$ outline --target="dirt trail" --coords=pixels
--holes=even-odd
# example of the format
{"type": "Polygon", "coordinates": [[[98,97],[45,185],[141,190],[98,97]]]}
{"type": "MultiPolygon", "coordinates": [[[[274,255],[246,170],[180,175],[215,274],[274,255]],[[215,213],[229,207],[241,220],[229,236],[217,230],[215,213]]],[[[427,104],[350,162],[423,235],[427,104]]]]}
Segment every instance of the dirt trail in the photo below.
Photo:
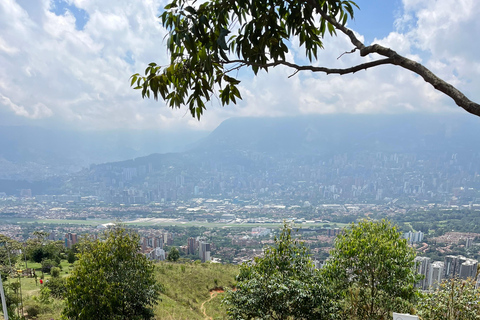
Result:
{"type": "Polygon", "coordinates": [[[200,309],[205,317],[205,320],[212,320],[214,319],[206,314],[205,303],[207,303],[209,302],[219,294],[217,293],[221,293],[225,291],[221,290],[218,290],[218,289],[216,290],[211,290],[210,293],[210,298],[205,301],[201,304],[201,308],[200,309]]]}

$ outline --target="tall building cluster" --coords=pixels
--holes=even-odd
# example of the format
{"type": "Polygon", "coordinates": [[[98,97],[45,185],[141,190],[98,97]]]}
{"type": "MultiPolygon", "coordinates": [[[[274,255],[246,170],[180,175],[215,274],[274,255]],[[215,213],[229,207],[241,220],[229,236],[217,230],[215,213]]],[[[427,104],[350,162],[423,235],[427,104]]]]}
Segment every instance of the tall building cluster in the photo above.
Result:
{"type": "Polygon", "coordinates": [[[170,232],[151,236],[146,236],[142,238],[142,244],[141,242],[142,251],[147,257],[153,260],[165,260],[165,256],[164,245],[173,245],[173,236],[170,232]]]}
{"type": "Polygon", "coordinates": [[[187,239],[187,254],[191,255],[195,255],[198,248],[198,255],[201,260],[201,262],[211,261],[211,244],[203,237],[199,237],[195,238],[191,237],[187,239]]]}
{"type": "Polygon", "coordinates": [[[406,241],[410,244],[411,244],[423,241],[424,236],[423,232],[419,231],[415,232],[410,231],[404,234],[404,238],[408,240],[406,241]]]}
{"type": "Polygon", "coordinates": [[[427,257],[415,257],[415,266],[417,273],[423,275],[424,279],[420,280],[415,286],[423,290],[435,290],[442,281],[446,279],[460,278],[461,279],[475,278],[478,265],[478,260],[468,258],[461,256],[448,255],[444,259],[444,261],[437,261],[431,262],[431,259],[427,257]]]}
{"type": "Polygon", "coordinates": [[[74,245],[78,242],[78,238],[76,233],[68,233],[66,234],[64,239],[65,243],[65,247],[71,249],[73,245],[74,245]]]}

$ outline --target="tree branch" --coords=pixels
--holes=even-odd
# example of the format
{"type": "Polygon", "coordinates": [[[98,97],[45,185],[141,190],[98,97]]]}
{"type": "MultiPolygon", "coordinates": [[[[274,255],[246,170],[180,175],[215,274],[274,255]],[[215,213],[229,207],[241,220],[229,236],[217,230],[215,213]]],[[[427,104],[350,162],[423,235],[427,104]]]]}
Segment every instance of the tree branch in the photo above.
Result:
{"type": "Polygon", "coordinates": [[[298,71],[303,71],[322,72],[327,74],[337,74],[342,75],[346,74],[355,73],[359,71],[364,70],[381,65],[388,64],[393,64],[393,59],[389,58],[377,60],[361,64],[351,67],[342,69],[334,68],[318,67],[307,65],[299,65],[285,61],[280,61],[264,64],[254,64],[244,60],[232,60],[227,63],[243,63],[249,65],[255,65],[261,67],[275,67],[281,65],[287,66],[294,69],[298,71]]]}
{"type": "Polygon", "coordinates": [[[474,102],[469,99],[459,90],[437,76],[427,68],[421,64],[417,62],[400,55],[392,49],[384,47],[378,44],[374,44],[366,47],[355,35],[353,31],[341,24],[331,17],[315,2],[315,7],[317,11],[323,18],[337,29],[349,37],[352,44],[360,50],[360,56],[364,57],[371,53],[376,53],[386,57],[390,60],[393,65],[397,65],[413,72],[422,77],[425,81],[433,86],[437,90],[445,94],[454,100],[457,105],[472,114],[480,116],[480,104],[474,102]]]}

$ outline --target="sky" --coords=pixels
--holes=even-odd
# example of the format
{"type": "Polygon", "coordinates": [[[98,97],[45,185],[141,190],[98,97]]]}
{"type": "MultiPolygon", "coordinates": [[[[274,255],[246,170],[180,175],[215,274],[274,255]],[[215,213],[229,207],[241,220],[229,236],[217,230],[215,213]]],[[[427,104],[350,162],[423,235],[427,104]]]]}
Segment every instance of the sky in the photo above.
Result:
{"type": "MultiPolygon", "coordinates": [[[[159,23],[158,16],[167,2],[162,0],[0,0],[0,125],[34,125],[81,130],[109,130],[113,129],[138,130],[212,130],[227,118],[242,116],[290,116],[310,114],[345,113],[463,113],[451,99],[436,91],[418,76],[394,66],[384,66],[344,76],[305,72],[289,77],[293,73],[291,69],[280,67],[255,77],[249,72],[242,73],[241,93],[244,99],[237,104],[223,107],[217,100],[207,104],[207,110],[201,121],[193,119],[187,109],[172,110],[162,101],[142,99],[140,93],[130,88],[129,76],[137,72],[142,73],[147,64],[154,61],[161,65],[169,64],[165,44],[166,32],[159,23]]],[[[480,31],[480,0],[359,0],[355,20],[348,24],[366,44],[379,43],[422,63],[443,79],[456,86],[474,101],[480,101],[480,67],[478,35],[480,31]]],[[[325,39],[325,49],[314,64],[318,66],[347,67],[374,59],[375,57],[360,58],[357,54],[339,55],[354,48],[346,37],[340,36],[325,39]]],[[[294,40],[288,60],[305,64],[304,54],[294,40]]]]}

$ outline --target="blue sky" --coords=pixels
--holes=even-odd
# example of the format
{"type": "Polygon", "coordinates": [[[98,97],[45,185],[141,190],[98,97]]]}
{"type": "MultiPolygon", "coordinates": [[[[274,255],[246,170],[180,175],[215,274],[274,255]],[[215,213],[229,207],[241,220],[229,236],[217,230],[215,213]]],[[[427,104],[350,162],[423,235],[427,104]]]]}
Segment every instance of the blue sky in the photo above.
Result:
{"type": "MultiPolygon", "coordinates": [[[[290,79],[293,70],[278,68],[254,78],[250,72],[242,73],[241,92],[244,100],[233,106],[222,107],[218,101],[207,104],[208,109],[203,120],[199,122],[191,118],[186,109],[170,110],[162,101],[142,100],[140,94],[129,87],[130,74],[143,71],[148,63],[155,61],[160,64],[168,64],[164,39],[166,32],[160,25],[157,17],[159,11],[167,2],[160,0],[1,0],[0,5],[0,124],[28,124],[82,129],[154,129],[185,128],[197,130],[211,130],[225,119],[237,116],[290,116],[314,113],[413,113],[461,112],[450,99],[437,92],[420,78],[398,67],[384,66],[352,75],[340,76],[307,73],[300,73],[290,79]]],[[[355,20],[348,24],[366,44],[377,42],[424,64],[441,77],[458,87],[473,100],[480,101],[480,70],[478,34],[480,30],[480,2],[473,0],[440,0],[432,1],[410,0],[360,0],[355,20]]],[[[335,67],[347,67],[374,59],[374,56],[362,58],[355,54],[336,57],[354,48],[345,36],[325,39],[326,48],[314,64],[335,67]]],[[[302,63],[304,55],[293,41],[289,60],[302,63]]]]}
{"type": "Polygon", "coordinates": [[[51,2],[50,11],[54,13],[58,16],[64,15],[70,12],[75,18],[75,26],[76,30],[83,30],[85,26],[89,19],[88,12],[80,8],[78,8],[72,3],[70,3],[65,0],[55,0],[51,2]]]}
{"type": "Polygon", "coordinates": [[[360,8],[356,14],[356,19],[349,24],[353,29],[365,36],[366,43],[373,41],[376,38],[382,38],[387,36],[390,32],[394,31],[394,21],[400,16],[401,8],[401,1],[395,0],[361,0],[356,2],[360,8]]]}

